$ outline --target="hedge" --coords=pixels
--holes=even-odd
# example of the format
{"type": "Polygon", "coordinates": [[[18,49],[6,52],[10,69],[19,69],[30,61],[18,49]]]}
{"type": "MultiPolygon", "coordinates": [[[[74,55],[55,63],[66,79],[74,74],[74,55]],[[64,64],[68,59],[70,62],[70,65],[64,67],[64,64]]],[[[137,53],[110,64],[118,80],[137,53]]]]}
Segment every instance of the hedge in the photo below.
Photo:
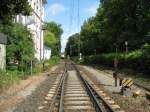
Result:
{"type": "Polygon", "coordinates": [[[118,54],[112,53],[106,54],[96,55],[88,56],[84,56],[83,61],[84,63],[93,64],[98,64],[110,67],[113,67],[114,66],[113,62],[114,64],[114,58],[116,58],[117,56],[118,62],[118,68],[127,68],[135,70],[144,72],[145,73],[150,73],[150,53],[146,50],[142,50],[144,49],[140,50],[139,50],[131,52],[127,54],[123,53],[116,53],[118,54]]]}

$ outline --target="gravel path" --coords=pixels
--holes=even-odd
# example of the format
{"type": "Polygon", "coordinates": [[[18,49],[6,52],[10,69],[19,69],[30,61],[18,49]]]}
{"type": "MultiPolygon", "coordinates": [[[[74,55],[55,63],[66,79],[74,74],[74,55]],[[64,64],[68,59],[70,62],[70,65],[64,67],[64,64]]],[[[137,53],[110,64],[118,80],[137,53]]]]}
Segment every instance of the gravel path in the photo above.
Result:
{"type": "MultiPolygon", "coordinates": [[[[50,74],[49,76],[48,74],[46,80],[41,83],[40,86],[39,85],[33,93],[32,91],[32,94],[27,97],[24,101],[19,104],[18,104],[17,108],[13,111],[7,111],[10,112],[39,112],[38,106],[39,108],[42,104],[43,106],[44,100],[45,102],[45,97],[47,94],[49,90],[52,86],[53,84],[56,80],[59,75],[60,74],[50,74]]],[[[58,73],[63,70],[62,64],[61,66],[60,66],[54,71],[52,72],[57,73],[58,73]]],[[[22,93],[22,95],[27,94],[29,93],[22,93]]]]}
{"type": "MultiPolygon", "coordinates": [[[[144,97],[143,95],[143,91],[139,96],[135,98],[136,97],[125,97],[116,91],[120,91],[119,88],[114,87],[114,83],[112,75],[108,74],[107,73],[90,67],[86,66],[80,66],[80,68],[81,72],[85,73],[87,76],[96,81],[96,83],[98,83],[100,87],[102,87],[107,94],[109,94],[110,97],[114,99],[119,106],[124,110],[126,111],[124,112],[150,112],[150,101],[146,99],[145,95],[144,97]]],[[[140,89],[133,86],[132,88],[132,92],[135,89],[140,89]]]]}
{"type": "Polygon", "coordinates": [[[115,87],[114,84],[114,80],[112,76],[107,74],[107,75],[104,73],[93,69],[93,68],[85,66],[83,66],[83,68],[93,74],[94,74],[94,75],[99,81],[102,86],[107,90],[113,93],[114,92],[120,92],[120,88],[122,87],[115,87]]]}
{"type": "Polygon", "coordinates": [[[54,82],[56,79],[57,75],[55,75],[47,77],[47,79],[31,94],[33,95],[28,96],[25,101],[24,101],[17,106],[19,107],[12,112],[36,112],[38,111],[38,107],[44,102],[44,98],[48,92],[51,87],[52,83],[54,83],[54,82]]]}
{"type": "MultiPolygon", "coordinates": [[[[38,90],[42,92],[38,92],[42,94],[43,89],[40,89],[40,87],[47,83],[49,84],[51,84],[47,82],[50,82],[52,77],[50,75],[49,78],[46,74],[53,72],[58,69],[59,71],[60,67],[60,64],[59,66],[55,66],[49,69],[49,71],[45,73],[42,73],[38,75],[29,77],[28,79],[20,81],[10,87],[4,91],[0,94],[0,112],[12,112],[16,109],[17,105],[18,107],[24,103],[22,102],[27,102],[24,100],[30,99],[30,95],[31,97],[33,93],[34,95],[34,91],[38,91],[38,90]]],[[[17,112],[21,112],[20,110],[17,112]]],[[[36,97],[38,97],[37,95],[36,97]]],[[[32,110],[31,112],[33,112],[32,110]]]]}

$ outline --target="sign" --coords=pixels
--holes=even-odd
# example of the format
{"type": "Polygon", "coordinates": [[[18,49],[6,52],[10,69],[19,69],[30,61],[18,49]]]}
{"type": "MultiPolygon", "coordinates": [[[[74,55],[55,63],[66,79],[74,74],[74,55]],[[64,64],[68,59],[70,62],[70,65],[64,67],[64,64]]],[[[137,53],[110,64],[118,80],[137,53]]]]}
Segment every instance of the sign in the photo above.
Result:
{"type": "Polygon", "coordinates": [[[122,82],[122,86],[125,87],[129,87],[129,88],[133,85],[133,81],[130,77],[130,79],[123,79],[122,82]]]}
{"type": "Polygon", "coordinates": [[[116,57],[114,60],[114,68],[117,69],[118,67],[118,59],[116,57]]]}

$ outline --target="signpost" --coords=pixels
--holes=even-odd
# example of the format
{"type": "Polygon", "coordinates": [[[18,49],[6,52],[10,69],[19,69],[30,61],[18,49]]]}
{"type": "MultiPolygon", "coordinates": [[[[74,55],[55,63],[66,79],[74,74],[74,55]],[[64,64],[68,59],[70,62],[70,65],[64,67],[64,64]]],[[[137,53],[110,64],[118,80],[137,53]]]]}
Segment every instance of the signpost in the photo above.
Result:
{"type": "Polygon", "coordinates": [[[117,74],[118,62],[117,58],[114,59],[114,63],[115,73],[114,71],[113,76],[115,80],[115,85],[117,88],[117,76],[118,78],[117,74]]]}

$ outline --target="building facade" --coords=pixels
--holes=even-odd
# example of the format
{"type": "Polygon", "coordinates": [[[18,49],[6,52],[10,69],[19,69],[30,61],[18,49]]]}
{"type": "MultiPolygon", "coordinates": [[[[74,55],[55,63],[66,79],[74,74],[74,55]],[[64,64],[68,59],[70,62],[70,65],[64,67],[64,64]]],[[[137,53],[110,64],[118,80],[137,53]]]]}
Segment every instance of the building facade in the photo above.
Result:
{"type": "Polygon", "coordinates": [[[33,38],[35,50],[35,56],[38,60],[42,60],[44,57],[44,38],[43,33],[44,17],[44,5],[48,2],[45,0],[28,0],[28,1],[31,6],[33,11],[32,10],[32,14],[31,16],[27,16],[19,15],[16,17],[16,22],[20,23],[28,27],[31,31],[33,35],[33,38]]]}
{"type": "Polygon", "coordinates": [[[44,60],[49,60],[51,57],[51,48],[46,46],[44,46],[44,60]]]}
{"type": "Polygon", "coordinates": [[[0,34],[0,70],[5,70],[6,68],[6,48],[7,40],[7,36],[1,33],[0,34]]]}

